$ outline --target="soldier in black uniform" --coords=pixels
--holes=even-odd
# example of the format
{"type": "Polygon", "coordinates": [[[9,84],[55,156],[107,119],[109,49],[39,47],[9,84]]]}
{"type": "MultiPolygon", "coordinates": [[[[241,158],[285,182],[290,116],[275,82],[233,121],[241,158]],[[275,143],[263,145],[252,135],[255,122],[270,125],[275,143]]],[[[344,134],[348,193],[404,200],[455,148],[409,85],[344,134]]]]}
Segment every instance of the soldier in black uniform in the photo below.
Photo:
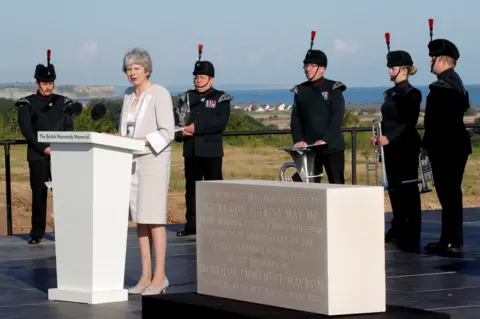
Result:
{"type": "Polygon", "coordinates": [[[451,41],[444,39],[432,40],[433,30],[433,19],[430,19],[430,34],[431,40],[428,46],[431,63],[431,72],[437,76],[438,80],[429,85],[430,92],[427,97],[424,123],[425,127],[423,142],[425,153],[429,157],[438,198],[442,207],[442,228],[439,242],[429,243],[425,248],[427,252],[446,253],[453,253],[460,252],[463,247],[463,197],[461,188],[465,167],[469,156],[472,152],[471,139],[463,121],[464,114],[470,108],[469,95],[464,87],[461,79],[454,69],[460,56],[459,50],[451,41]]]}
{"type": "Polygon", "coordinates": [[[345,184],[344,172],[345,160],[345,142],[341,127],[343,122],[345,110],[345,103],[342,91],[346,91],[346,87],[343,83],[326,79],[323,75],[327,67],[327,56],[320,50],[312,50],[316,32],[312,31],[310,49],[307,53],[303,62],[307,81],[297,85],[291,90],[294,94],[294,106],[292,110],[290,125],[294,144],[298,147],[314,144],[327,144],[324,151],[317,153],[315,159],[315,175],[322,173],[324,166],[330,183],[345,184]]]}
{"type": "Polygon", "coordinates": [[[222,163],[224,154],[223,149],[223,133],[229,121],[232,97],[223,91],[217,90],[212,87],[214,80],[215,72],[213,64],[208,61],[201,61],[203,45],[199,45],[199,58],[195,65],[193,72],[195,89],[179,94],[179,103],[175,110],[176,125],[187,127],[177,133],[177,141],[183,141],[183,151],[185,171],[186,187],[185,197],[186,203],[186,224],[183,230],[177,233],[177,236],[187,236],[196,234],[195,189],[195,181],[208,180],[223,180],[222,163]]]}
{"type": "Polygon", "coordinates": [[[54,65],[50,64],[50,49],[47,52],[47,66],[39,63],[36,67],[34,76],[38,90],[36,93],[25,97],[18,100],[15,104],[18,108],[18,120],[21,131],[28,143],[27,150],[27,160],[29,164],[30,176],[30,184],[32,192],[32,213],[30,237],[29,244],[38,244],[44,236],[46,227],[47,195],[48,190],[45,183],[51,179],[50,160],[50,149],[49,144],[38,142],[37,135],[38,131],[73,131],[72,107],[75,103],[70,99],[64,96],[53,93],[56,76],[54,65]]]}
{"type": "Polygon", "coordinates": [[[387,60],[387,67],[389,68],[390,80],[396,83],[393,87],[384,92],[384,102],[381,107],[382,117],[381,126],[383,135],[379,137],[372,137],[372,144],[379,147],[383,145],[385,160],[386,177],[388,184],[388,191],[393,213],[393,218],[390,229],[385,236],[387,242],[395,239],[396,245],[400,248],[415,250],[419,248],[421,231],[421,203],[418,182],[419,157],[421,149],[421,138],[416,128],[419,116],[422,97],[421,91],[409,84],[408,76],[416,74],[416,68],[409,53],[401,50],[390,51],[390,33],[385,34],[388,49],[387,60]]]}

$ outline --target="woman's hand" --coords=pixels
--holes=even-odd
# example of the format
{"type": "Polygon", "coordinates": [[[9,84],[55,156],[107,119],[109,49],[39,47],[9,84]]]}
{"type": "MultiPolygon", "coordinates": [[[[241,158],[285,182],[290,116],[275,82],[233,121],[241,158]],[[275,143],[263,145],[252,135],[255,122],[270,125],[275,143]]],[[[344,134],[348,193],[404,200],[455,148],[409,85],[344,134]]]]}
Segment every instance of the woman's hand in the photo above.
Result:
{"type": "Polygon", "coordinates": [[[381,136],[378,140],[378,144],[382,146],[388,145],[389,143],[389,141],[387,137],[385,136],[381,136]]]}

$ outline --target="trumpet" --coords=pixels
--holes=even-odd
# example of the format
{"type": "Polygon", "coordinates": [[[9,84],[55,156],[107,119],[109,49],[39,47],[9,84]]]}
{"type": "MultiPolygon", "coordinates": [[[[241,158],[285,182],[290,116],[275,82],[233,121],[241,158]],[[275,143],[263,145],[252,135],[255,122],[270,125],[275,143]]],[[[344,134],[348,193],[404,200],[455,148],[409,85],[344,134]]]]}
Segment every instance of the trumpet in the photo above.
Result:
{"type": "Polygon", "coordinates": [[[422,185],[421,193],[426,193],[432,191],[427,185],[427,181],[430,181],[432,187],[435,187],[434,179],[433,177],[433,173],[429,159],[423,155],[423,151],[421,150],[420,149],[419,159],[420,181],[422,185]]]}
{"type": "MultiPolygon", "coordinates": [[[[383,146],[376,146],[378,145],[374,146],[375,158],[375,172],[376,170],[377,163],[376,159],[379,155],[380,157],[381,166],[382,174],[382,180],[381,185],[385,188],[383,189],[388,189],[388,181],[385,164],[384,150],[383,146]]],[[[377,119],[373,121],[372,130],[372,134],[374,138],[378,138],[382,136],[382,134],[381,121],[377,119]]]]}
{"type": "MultiPolygon", "coordinates": [[[[429,188],[427,183],[430,182],[432,187],[435,187],[432,168],[430,163],[429,158],[424,156],[422,151],[420,148],[419,159],[419,166],[420,178],[412,180],[402,181],[402,184],[414,183],[421,184],[421,188],[420,193],[427,193],[433,190],[429,188]]],[[[369,171],[374,171],[375,175],[375,181],[377,185],[377,175],[378,163],[377,159],[380,154],[381,163],[382,179],[381,185],[387,190],[389,185],[388,182],[385,164],[384,151],[383,146],[374,146],[374,160],[373,164],[374,168],[369,168],[370,164],[368,161],[368,155],[366,155],[367,177],[367,185],[369,180],[369,171]]],[[[373,137],[377,138],[382,136],[381,123],[379,120],[375,120],[372,127],[373,137]]]]}

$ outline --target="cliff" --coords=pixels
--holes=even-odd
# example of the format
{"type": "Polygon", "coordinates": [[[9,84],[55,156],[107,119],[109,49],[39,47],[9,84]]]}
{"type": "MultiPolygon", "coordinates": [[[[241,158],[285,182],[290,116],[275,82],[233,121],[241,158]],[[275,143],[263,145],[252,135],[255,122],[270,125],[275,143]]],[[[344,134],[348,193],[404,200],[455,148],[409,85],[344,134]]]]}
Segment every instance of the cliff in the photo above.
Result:
{"type": "MultiPolygon", "coordinates": [[[[116,98],[118,95],[113,86],[84,86],[62,85],[56,85],[54,92],[58,94],[67,96],[74,100],[88,100],[93,99],[116,98]]],[[[0,86],[0,98],[14,99],[15,100],[30,94],[36,93],[37,87],[33,84],[5,84],[0,86]]]]}

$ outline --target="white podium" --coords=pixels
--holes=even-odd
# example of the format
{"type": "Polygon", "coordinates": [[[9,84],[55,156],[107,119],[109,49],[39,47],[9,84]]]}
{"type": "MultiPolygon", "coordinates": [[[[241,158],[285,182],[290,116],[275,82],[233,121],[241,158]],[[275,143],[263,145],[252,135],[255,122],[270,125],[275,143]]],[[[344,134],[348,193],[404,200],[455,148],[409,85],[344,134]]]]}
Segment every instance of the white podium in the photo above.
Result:
{"type": "Polygon", "coordinates": [[[93,304],[122,301],[128,300],[128,292],[124,287],[124,281],[130,188],[133,151],[145,149],[143,141],[106,134],[91,132],[38,132],[38,141],[50,144],[51,150],[52,187],[53,195],[53,209],[55,225],[55,233],[57,288],[48,290],[48,300],[54,300],[93,304]]]}

